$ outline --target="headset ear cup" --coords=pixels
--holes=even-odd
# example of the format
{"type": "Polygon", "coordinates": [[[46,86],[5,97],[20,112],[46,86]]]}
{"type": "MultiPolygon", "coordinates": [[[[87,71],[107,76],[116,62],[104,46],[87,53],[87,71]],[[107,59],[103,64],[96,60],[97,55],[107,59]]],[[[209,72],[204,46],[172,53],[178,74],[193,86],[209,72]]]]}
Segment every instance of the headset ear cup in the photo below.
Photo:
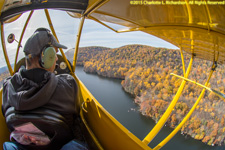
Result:
{"type": "Polygon", "coordinates": [[[56,53],[54,47],[49,47],[45,49],[41,58],[42,66],[47,69],[51,68],[55,61],[56,57],[56,53]]]}

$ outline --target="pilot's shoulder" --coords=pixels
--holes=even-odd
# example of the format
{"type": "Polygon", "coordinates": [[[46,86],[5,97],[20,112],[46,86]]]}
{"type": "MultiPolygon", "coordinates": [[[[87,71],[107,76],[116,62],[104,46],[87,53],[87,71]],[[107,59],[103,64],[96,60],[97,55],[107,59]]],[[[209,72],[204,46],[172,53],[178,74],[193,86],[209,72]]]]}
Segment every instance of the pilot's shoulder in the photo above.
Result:
{"type": "Polygon", "coordinates": [[[67,83],[68,84],[71,86],[75,85],[76,87],[77,85],[76,80],[73,78],[74,77],[68,74],[61,74],[56,76],[58,78],[59,82],[59,84],[67,83]]]}

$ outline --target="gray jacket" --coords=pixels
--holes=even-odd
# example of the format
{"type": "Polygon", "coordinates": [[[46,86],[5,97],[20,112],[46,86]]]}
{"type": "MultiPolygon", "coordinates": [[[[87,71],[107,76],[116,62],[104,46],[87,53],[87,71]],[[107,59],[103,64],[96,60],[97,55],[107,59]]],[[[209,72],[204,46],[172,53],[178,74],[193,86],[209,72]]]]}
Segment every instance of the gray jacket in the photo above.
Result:
{"type": "Polygon", "coordinates": [[[29,70],[24,69],[20,69],[16,74],[11,77],[7,78],[4,82],[3,87],[3,115],[9,107],[13,106],[17,110],[23,110],[21,111],[31,110],[40,107],[44,107],[55,111],[65,116],[69,120],[69,124],[72,125],[73,116],[75,116],[78,114],[78,110],[76,110],[76,104],[78,100],[78,87],[74,78],[68,74],[56,75],[45,70],[38,68],[33,69],[29,70]]]}

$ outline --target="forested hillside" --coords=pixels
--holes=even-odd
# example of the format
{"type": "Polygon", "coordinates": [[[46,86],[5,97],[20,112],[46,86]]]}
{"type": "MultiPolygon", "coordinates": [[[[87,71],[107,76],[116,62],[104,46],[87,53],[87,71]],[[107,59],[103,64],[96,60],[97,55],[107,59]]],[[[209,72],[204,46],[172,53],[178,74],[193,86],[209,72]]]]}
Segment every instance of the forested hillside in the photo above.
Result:
{"type": "MultiPolygon", "coordinates": [[[[129,45],[113,49],[93,47],[98,50],[96,52],[91,48],[82,48],[78,56],[79,65],[84,65],[84,71],[91,73],[96,73],[101,76],[124,79],[121,83],[125,91],[126,91],[133,95],[136,103],[139,104],[141,113],[152,118],[157,122],[167,108],[177,91],[182,80],[174,76],[171,76],[170,73],[174,73],[182,76],[182,65],[180,57],[180,52],[177,50],[171,50],[163,48],[157,48],[140,45],[129,45]]],[[[206,94],[191,117],[183,127],[181,131],[189,135],[210,145],[222,145],[225,141],[225,129],[224,124],[225,114],[224,110],[225,106],[225,102],[213,93],[206,91],[206,94]]],[[[167,122],[168,125],[172,127],[176,127],[194,104],[198,97],[202,89],[193,83],[187,82],[182,95],[180,99],[167,122]]],[[[204,60],[195,59],[189,78],[195,81],[197,81],[203,84],[206,82],[208,73],[210,71],[212,63],[204,60]]],[[[209,85],[225,94],[225,89],[223,85],[225,85],[225,75],[223,67],[219,65],[214,74],[209,85]]],[[[186,69],[188,64],[190,56],[185,53],[186,69]]]]}
{"type": "MultiPolygon", "coordinates": [[[[78,65],[83,66],[83,63],[87,61],[88,61],[95,56],[100,52],[107,50],[111,49],[110,48],[102,47],[91,46],[93,47],[89,47],[79,48],[79,50],[77,64],[78,65]]],[[[70,50],[65,53],[68,59],[72,62],[73,62],[74,50],[72,49],[70,50]]]]}

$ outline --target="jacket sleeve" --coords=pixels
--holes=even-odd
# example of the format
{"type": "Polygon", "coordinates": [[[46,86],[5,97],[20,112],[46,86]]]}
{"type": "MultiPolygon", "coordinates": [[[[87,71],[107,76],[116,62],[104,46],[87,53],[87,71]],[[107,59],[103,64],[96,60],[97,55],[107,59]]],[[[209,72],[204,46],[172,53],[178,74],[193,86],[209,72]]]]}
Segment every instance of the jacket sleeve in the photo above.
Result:
{"type": "Polygon", "coordinates": [[[74,81],[73,85],[74,83],[74,93],[75,107],[76,114],[80,115],[79,114],[80,110],[80,104],[81,106],[80,101],[80,95],[81,97],[80,93],[81,93],[78,85],[75,79],[73,77],[73,83],[74,81]]]}
{"type": "Polygon", "coordinates": [[[76,81],[71,75],[65,74],[60,74],[62,75],[58,75],[59,81],[59,85],[57,89],[56,95],[54,97],[56,100],[54,102],[59,104],[56,105],[60,105],[61,108],[65,108],[66,110],[66,112],[74,113],[78,115],[79,113],[79,106],[80,108],[79,101],[79,93],[78,86],[76,81]],[[59,92],[63,94],[58,94],[59,92]],[[62,102],[63,99],[63,104],[62,102]],[[57,98],[56,96],[57,94],[57,98]]]}
{"type": "Polygon", "coordinates": [[[75,111],[77,115],[79,115],[80,107],[80,96],[79,95],[80,93],[78,85],[75,79],[70,75],[68,75],[67,78],[66,77],[68,83],[70,84],[71,88],[73,88],[73,93],[70,93],[73,95],[75,107],[74,105],[75,108],[75,111]]]}
{"type": "Polygon", "coordinates": [[[2,99],[2,110],[3,116],[4,116],[7,109],[10,105],[9,106],[8,93],[8,83],[11,78],[12,77],[8,77],[8,78],[4,80],[3,86],[2,99]]]}

